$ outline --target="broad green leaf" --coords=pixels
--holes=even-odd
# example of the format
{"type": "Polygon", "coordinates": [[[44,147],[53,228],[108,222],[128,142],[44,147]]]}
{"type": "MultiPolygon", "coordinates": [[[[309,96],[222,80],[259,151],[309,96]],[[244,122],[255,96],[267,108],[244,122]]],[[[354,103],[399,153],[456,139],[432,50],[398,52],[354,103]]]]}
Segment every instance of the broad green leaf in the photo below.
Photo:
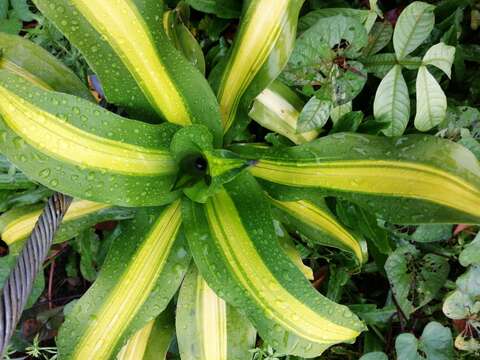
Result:
{"type": "Polygon", "coordinates": [[[176,129],[173,124],[151,125],[120,117],[86,100],[37,88],[21,77],[4,70],[0,70],[0,151],[30,178],[50,188],[73,196],[98,202],[129,206],[161,205],[169,202],[179,194],[170,191],[174,182],[177,166],[168,149],[171,138],[176,129]]]}
{"type": "Polygon", "coordinates": [[[338,56],[354,57],[360,54],[360,50],[366,45],[368,40],[366,31],[363,26],[357,19],[339,15],[325,18],[318,22],[298,37],[295,43],[295,47],[284,71],[281,77],[290,85],[320,85],[332,70],[333,63],[334,59],[338,56]]]}
{"type": "MultiPolygon", "coordinates": [[[[121,220],[130,218],[135,214],[131,209],[114,207],[104,204],[96,203],[85,200],[76,200],[73,201],[64,217],[61,225],[55,236],[54,241],[56,243],[68,240],[78,235],[81,231],[98,223],[109,220],[121,220]]],[[[43,210],[43,204],[28,206],[18,207],[4,213],[0,217],[0,238],[10,247],[10,251],[16,252],[20,250],[24,240],[29,236],[33,229],[35,224],[43,210]]]]}
{"type": "Polygon", "coordinates": [[[396,352],[398,360],[425,360],[424,358],[419,356],[417,350],[418,352],[418,341],[414,335],[409,333],[403,333],[398,336],[395,340],[395,344],[396,352]]]}
{"type": "Polygon", "coordinates": [[[183,19],[182,7],[177,6],[177,9],[166,11],[163,16],[164,20],[163,25],[167,35],[177,49],[204,75],[206,70],[205,59],[201,46],[189,30],[183,19]]]}
{"type": "Polygon", "coordinates": [[[446,45],[443,43],[439,43],[429,48],[422,60],[423,65],[432,65],[440,69],[450,78],[451,76],[451,68],[454,60],[455,54],[455,47],[446,45]]]}
{"type": "Polygon", "coordinates": [[[10,0],[10,2],[17,17],[21,20],[25,22],[29,22],[35,19],[35,16],[31,11],[27,0],[10,0]]]}
{"type": "Polygon", "coordinates": [[[418,251],[412,246],[404,246],[396,249],[388,258],[385,264],[385,268],[392,291],[392,294],[395,298],[399,307],[407,320],[414,311],[414,307],[412,303],[409,299],[409,295],[411,291],[411,287],[413,279],[413,275],[409,271],[409,263],[414,262],[414,257],[418,255],[418,251]]]}
{"type": "Polygon", "coordinates": [[[395,313],[397,312],[397,308],[394,305],[386,306],[380,309],[374,304],[355,304],[353,305],[349,305],[349,308],[363,320],[369,325],[377,325],[381,326],[387,324],[395,313]]]}
{"type": "Polygon", "coordinates": [[[443,326],[437,322],[433,321],[428,323],[424,329],[420,339],[420,348],[427,356],[427,360],[454,360],[453,343],[452,334],[450,328],[443,326]]]}
{"type": "Polygon", "coordinates": [[[407,126],[410,115],[410,102],[407,85],[403,77],[401,66],[395,65],[382,80],[376,92],[374,103],[374,113],[375,119],[390,124],[387,128],[381,131],[386,135],[391,137],[395,136],[399,136],[403,134],[407,126]]]}
{"type": "Polygon", "coordinates": [[[279,81],[274,81],[270,86],[257,96],[249,113],[249,116],[262,126],[268,129],[286,137],[296,144],[306,143],[312,140],[318,136],[318,132],[314,130],[306,132],[297,133],[298,121],[300,113],[304,106],[304,102],[297,96],[295,92],[279,81]]]}
{"type": "Polygon", "coordinates": [[[122,349],[117,356],[117,360],[165,360],[167,353],[175,332],[175,322],[173,308],[169,306],[166,310],[161,313],[156,319],[151,321],[146,325],[135,333],[128,341],[126,345],[122,349]]]}
{"type": "Polygon", "coordinates": [[[408,319],[415,310],[425,305],[433,299],[444,284],[447,279],[449,271],[449,265],[447,259],[438,255],[432,254],[427,254],[420,258],[420,252],[410,245],[406,246],[398,247],[388,258],[385,264],[385,269],[392,289],[392,293],[401,309],[403,313],[408,319]]]}
{"type": "Polygon", "coordinates": [[[471,265],[480,265],[480,236],[478,233],[474,240],[473,240],[467,245],[465,247],[462,251],[459,256],[459,261],[462,266],[467,267],[471,265]]]}
{"type": "Polygon", "coordinates": [[[351,112],[352,112],[352,102],[347,102],[347,103],[333,107],[330,113],[330,117],[331,117],[333,123],[336,124],[342,117],[351,112]]]}
{"type": "Polygon", "coordinates": [[[388,45],[392,37],[393,31],[393,27],[389,22],[385,21],[386,22],[378,22],[373,25],[372,29],[368,35],[368,41],[367,45],[363,48],[362,52],[362,56],[369,56],[373,55],[377,53],[381,50],[388,45]]]}
{"type": "MultiPolygon", "coordinates": [[[[257,1],[251,1],[246,4],[241,20],[240,27],[238,31],[230,54],[220,79],[217,94],[222,116],[224,132],[227,132],[242,113],[246,116],[253,100],[277,77],[287,63],[294,45],[298,15],[304,0],[261,0],[257,1]]],[[[236,122],[232,134],[246,126],[244,122],[236,122]]]]}
{"type": "Polygon", "coordinates": [[[232,307],[228,305],[212,291],[193,265],[192,266],[181,287],[177,304],[176,319],[176,328],[178,345],[182,359],[188,359],[209,360],[213,359],[244,360],[251,359],[252,355],[249,350],[255,347],[256,332],[250,323],[232,307]]]}
{"type": "Polygon", "coordinates": [[[57,59],[45,50],[31,41],[24,39],[23,37],[0,33],[0,47],[1,51],[0,60],[0,69],[5,69],[21,76],[35,84],[44,88],[79,96],[89,100],[94,100],[88,89],[77,77],[73,72],[57,59]]]}
{"type": "Polygon", "coordinates": [[[359,265],[365,263],[368,258],[364,243],[358,236],[354,234],[342,225],[331,212],[328,208],[323,198],[318,198],[312,197],[311,199],[295,201],[281,201],[271,198],[270,199],[274,207],[274,213],[275,217],[290,229],[295,230],[309,238],[312,242],[323,245],[335,247],[351,253],[359,265]]]}
{"type": "Polygon", "coordinates": [[[393,36],[393,44],[397,58],[402,59],[408,55],[424,42],[432,30],[434,25],[434,6],[420,1],[415,1],[404,9],[397,20],[393,36]]]}
{"type": "Polygon", "coordinates": [[[441,225],[435,224],[433,225],[427,224],[423,225],[420,225],[411,236],[411,239],[416,242],[425,243],[442,241],[447,240],[452,236],[452,225],[444,224],[439,224],[441,225]]]}
{"type": "Polygon", "coordinates": [[[180,199],[163,208],[147,208],[139,210],[136,216],[125,228],[120,237],[115,239],[95,283],[75,305],[68,314],[57,339],[61,359],[110,359],[116,355],[127,340],[164,310],[177,290],[189,265],[190,260],[181,229],[181,220],[180,199]]]}
{"type": "Polygon", "coordinates": [[[394,223],[412,224],[427,223],[479,223],[480,217],[480,164],[473,154],[462,146],[449,141],[430,136],[420,135],[411,135],[393,139],[359,134],[339,133],[317,139],[299,146],[270,148],[263,146],[242,145],[231,147],[235,152],[240,153],[245,159],[258,160],[248,169],[255,177],[265,180],[264,185],[283,188],[284,193],[288,194],[289,188],[304,194],[311,194],[311,190],[315,188],[325,194],[334,195],[348,199],[362,206],[394,223]]]}
{"type": "Polygon", "coordinates": [[[330,101],[321,100],[314,96],[308,101],[302,110],[299,116],[297,124],[297,132],[300,133],[307,132],[313,130],[319,130],[325,125],[329,118],[332,105],[330,101]]]}
{"type": "Polygon", "coordinates": [[[447,101],[446,96],[442,89],[434,77],[430,73],[425,66],[421,66],[418,71],[416,83],[416,92],[417,106],[415,120],[414,119],[415,127],[420,131],[427,131],[440,124],[445,119],[447,107],[447,101]]]}
{"type": "Polygon", "coordinates": [[[325,298],[315,290],[297,267],[282,250],[277,240],[269,207],[260,187],[250,175],[244,173],[228,184],[204,205],[185,200],[183,210],[185,222],[189,224],[185,230],[193,256],[201,274],[215,292],[233,306],[240,308],[250,319],[262,338],[278,350],[285,353],[306,357],[318,356],[330,346],[340,342],[352,342],[365,327],[346,307],[334,303],[325,298]]]}
{"type": "Polygon", "coordinates": [[[127,109],[130,115],[157,123],[160,117],[170,122],[182,125],[198,123],[207,125],[215,135],[219,144],[221,139],[220,117],[218,107],[213,93],[206,80],[197,69],[173,47],[163,29],[163,1],[127,0],[33,0],[43,14],[52,21],[81,52],[99,77],[108,101],[127,109]]]}
{"type": "Polygon", "coordinates": [[[242,1],[232,0],[186,0],[186,2],[195,9],[206,13],[210,13],[214,14],[219,17],[228,19],[233,18],[237,18],[240,16],[242,5],[242,1]]]}
{"type": "Polygon", "coordinates": [[[400,334],[396,339],[395,346],[398,360],[453,360],[453,342],[451,330],[437,322],[433,321],[426,325],[421,336],[418,340],[413,334],[407,333],[400,334]]]}
{"type": "Polygon", "coordinates": [[[480,275],[480,266],[474,265],[468,268],[467,272],[458,277],[456,281],[457,289],[448,295],[444,301],[442,309],[445,315],[450,319],[459,320],[469,318],[473,314],[480,313],[480,303],[479,299],[480,293],[480,286],[478,282],[478,279],[480,275]]]}

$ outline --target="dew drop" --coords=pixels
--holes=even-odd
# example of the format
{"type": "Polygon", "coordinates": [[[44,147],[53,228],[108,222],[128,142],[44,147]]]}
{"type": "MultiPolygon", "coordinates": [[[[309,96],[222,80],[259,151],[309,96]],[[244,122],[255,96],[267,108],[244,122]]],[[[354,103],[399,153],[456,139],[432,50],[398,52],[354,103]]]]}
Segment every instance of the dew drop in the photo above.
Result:
{"type": "Polygon", "coordinates": [[[41,170],[39,174],[40,177],[44,178],[48,178],[48,176],[49,176],[51,172],[50,169],[46,168],[42,170],[41,170]]]}

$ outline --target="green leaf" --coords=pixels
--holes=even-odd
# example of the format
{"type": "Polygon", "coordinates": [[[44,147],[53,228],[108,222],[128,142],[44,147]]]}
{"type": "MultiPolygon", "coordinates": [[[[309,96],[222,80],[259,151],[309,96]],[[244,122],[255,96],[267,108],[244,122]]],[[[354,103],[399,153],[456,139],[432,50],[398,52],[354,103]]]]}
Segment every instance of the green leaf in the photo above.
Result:
{"type": "Polygon", "coordinates": [[[3,33],[0,33],[0,48],[2,51],[0,58],[0,69],[5,69],[23,77],[38,86],[53,90],[78,96],[92,101],[94,100],[89,90],[73,72],[55,57],[35,43],[20,36],[15,36],[3,33]]]}
{"type": "Polygon", "coordinates": [[[6,19],[8,15],[9,4],[9,0],[0,0],[0,22],[6,19]]]}
{"type": "Polygon", "coordinates": [[[435,225],[424,224],[419,226],[411,236],[412,240],[423,243],[435,242],[448,240],[452,235],[452,225],[445,224],[439,225],[435,224],[435,225]]]}
{"type": "Polygon", "coordinates": [[[378,326],[386,325],[397,311],[396,307],[393,305],[387,306],[381,309],[377,308],[377,305],[371,304],[356,304],[352,305],[349,305],[349,308],[363,320],[369,325],[380,325],[378,326]]]}
{"type": "Polygon", "coordinates": [[[368,41],[367,45],[363,48],[362,52],[362,56],[371,56],[377,53],[381,50],[388,45],[392,37],[393,31],[392,25],[389,22],[385,21],[383,22],[376,22],[373,26],[368,36],[368,41]]]}
{"type": "Polygon", "coordinates": [[[410,115],[410,102],[407,85],[403,77],[401,66],[395,65],[382,80],[375,94],[374,107],[374,115],[376,120],[384,122],[389,124],[388,128],[381,130],[384,134],[391,137],[395,136],[399,136],[403,134],[407,126],[410,115]]]}
{"type": "Polygon", "coordinates": [[[35,19],[35,16],[31,11],[28,4],[27,0],[10,0],[10,2],[15,12],[17,17],[21,20],[25,22],[29,22],[35,19]]]}
{"type": "Polygon", "coordinates": [[[367,44],[367,34],[363,26],[357,19],[339,15],[325,18],[318,22],[302,34],[295,43],[295,47],[282,76],[289,84],[300,85],[320,83],[323,79],[321,73],[328,74],[332,66],[332,62],[338,54],[339,56],[354,57],[360,54],[360,50],[367,44]],[[332,49],[338,47],[337,52],[332,49]]]}
{"type": "Polygon", "coordinates": [[[165,359],[169,348],[175,333],[175,325],[174,310],[173,306],[169,306],[166,310],[161,313],[156,319],[151,321],[131,337],[116,357],[117,360],[150,360],[165,359]]]}
{"type": "Polygon", "coordinates": [[[422,63],[425,65],[432,65],[440,69],[450,78],[451,76],[451,68],[454,60],[455,54],[455,47],[446,45],[444,43],[440,43],[435,45],[428,49],[427,53],[423,56],[422,63]]]}
{"type": "Polygon", "coordinates": [[[85,230],[80,233],[72,244],[75,249],[80,255],[80,271],[83,277],[87,280],[91,282],[95,280],[97,276],[96,261],[96,256],[99,250],[100,241],[98,236],[92,228],[90,228],[85,230]]]}
{"type": "Polygon", "coordinates": [[[330,101],[321,100],[314,96],[308,101],[302,110],[299,116],[297,126],[297,132],[302,133],[307,132],[313,130],[319,130],[325,125],[329,118],[332,105],[330,101]]]}
{"type": "Polygon", "coordinates": [[[366,354],[365,354],[358,360],[388,360],[388,356],[385,353],[381,352],[371,352],[366,354]]]}
{"type": "Polygon", "coordinates": [[[414,335],[409,333],[403,333],[398,336],[395,340],[395,346],[398,360],[425,360],[424,358],[418,355],[418,341],[414,335]]]}
{"type": "MultiPolygon", "coordinates": [[[[134,209],[113,207],[104,204],[96,203],[84,200],[74,200],[70,206],[54,238],[55,243],[66,241],[78,235],[84,230],[100,222],[111,220],[120,220],[132,218],[134,214],[134,209]]],[[[43,209],[43,204],[37,204],[35,205],[17,207],[6,212],[0,216],[0,232],[2,240],[10,247],[10,252],[15,253],[19,252],[23,245],[23,242],[30,234],[43,209]]]]}
{"type": "Polygon", "coordinates": [[[468,244],[465,247],[462,251],[459,256],[459,261],[462,266],[467,267],[471,265],[480,265],[480,234],[477,234],[474,240],[473,240],[468,244]]]}
{"type": "Polygon", "coordinates": [[[66,94],[48,91],[34,86],[23,78],[5,70],[0,70],[0,133],[0,151],[30,178],[54,190],[78,197],[98,202],[129,206],[162,205],[179,196],[178,192],[171,191],[177,170],[177,166],[168,149],[172,137],[178,126],[172,124],[152,125],[123,118],[86,100],[66,94]]]}
{"type": "Polygon", "coordinates": [[[19,34],[21,30],[23,25],[21,21],[17,18],[16,17],[12,17],[12,18],[0,20],[0,31],[1,33],[5,33],[13,35],[17,35],[19,34]]]}
{"type": "Polygon", "coordinates": [[[270,0],[263,0],[259,1],[250,1],[245,3],[239,27],[229,57],[211,73],[215,75],[217,86],[215,86],[222,116],[223,129],[229,142],[239,133],[245,129],[249,122],[248,115],[252,102],[272,81],[276,79],[287,63],[294,45],[298,15],[304,0],[288,0],[284,1],[270,0]]]}
{"type": "Polygon", "coordinates": [[[190,225],[185,229],[191,250],[200,272],[213,290],[230,304],[243,310],[256,328],[263,339],[281,352],[306,357],[316,357],[332,344],[342,342],[351,342],[364,328],[362,323],[345,307],[334,303],[325,298],[314,289],[298,268],[288,257],[280,246],[277,240],[270,211],[261,189],[253,178],[244,172],[203,205],[185,200],[183,210],[185,222],[190,225]]]}
{"type": "Polygon", "coordinates": [[[176,317],[176,328],[177,338],[181,359],[194,359],[203,360],[220,359],[243,360],[251,359],[252,355],[249,350],[255,346],[256,332],[248,320],[243,317],[240,313],[215,294],[198,272],[193,265],[185,278],[180,290],[177,304],[176,317]]]}
{"type": "Polygon", "coordinates": [[[478,204],[480,200],[480,164],[471,152],[458,144],[431,136],[419,135],[411,135],[398,138],[390,138],[359,134],[338,133],[314,140],[307,144],[291,147],[270,147],[254,145],[232,146],[233,150],[249,160],[256,160],[249,169],[250,173],[263,180],[262,184],[268,188],[275,187],[287,195],[293,191],[296,195],[290,199],[302,199],[298,194],[308,197],[313,189],[330,196],[337,196],[357,203],[373,213],[382,215],[384,219],[399,224],[448,223],[479,223],[480,216],[478,204]]]}
{"type": "Polygon", "coordinates": [[[341,224],[329,209],[324,199],[320,197],[311,196],[304,200],[294,201],[283,201],[270,198],[273,208],[274,216],[290,230],[295,231],[307,237],[313,243],[327,246],[331,246],[348,252],[353,255],[358,266],[360,266],[367,261],[368,256],[365,243],[359,236],[341,224]]]}
{"type": "Polygon", "coordinates": [[[400,334],[396,339],[395,346],[398,360],[453,360],[453,342],[451,330],[437,322],[433,321],[426,325],[420,338],[417,340],[414,335],[407,333],[400,334]]]}
{"type": "Polygon", "coordinates": [[[412,262],[414,256],[418,256],[418,252],[414,247],[408,246],[404,246],[396,249],[388,258],[385,264],[385,269],[392,289],[392,293],[404,315],[408,318],[414,310],[414,306],[408,298],[410,293],[413,277],[411,273],[409,273],[408,268],[409,262],[412,262]]]}
{"type": "Polygon", "coordinates": [[[301,133],[297,133],[299,115],[305,104],[294,91],[279,81],[275,81],[254,100],[253,105],[249,113],[250,117],[262,126],[274,132],[286,137],[296,144],[306,143],[312,140],[318,136],[318,132],[313,130],[308,132],[301,133]]]}
{"type": "Polygon", "coordinates": [[[206,69],[205,58],[201,46],[190,31],[184,21],[182,14],[183,7],[177,6],[176,9],[167,11],[163,16],[165,32],[172,42],[176,49],[180,51],[193,65],[197,67],[200,72],[205,76],[206,69]]]}
{"type": "Polygon", "coordinates": [[[190,263],[190,259],[181,228],[180,200],[162,208],[145,208],[138,211],[136,217],[125,226],[121,236],[115,239],[95,283],[89,289],[68,314],[57,338],[57,343],[62,359],[83,359],[87,358],[102,359],[110,359],[119,351],[127,340],[162,312],[167,306],[176,292],[190,263]]]}
{"type": "Polygon", "coordinates": [[[421,66],[418,71],[416,83],[416,100],[417,106],[415,120],[414,119],[415,127],[420,131],[427,131],[440,124],[445,119],[447,107],[447,101],[446,96],[442,89],[434,77],[430,73],[425,66],[421,66]]]}
{"type": "Polygon", "coordinates": [[[424,42],[432,30],[434,25],[434,6],[423,2],[415,1],[406,7],[402,12],[397,20],[393,36],[393,44],[397,58],[400,60],[404,58],[424,42]]]}
{"type": "Polygon", "coordinates": [[[163,28],[164,1],[124,0],[120,1],[90,0],[33,0],[37,7],[82,53],[99,78],[108,101],[126,109],[130,116],[155,123],[163,119],[179,125],[203,124],[209,127],[220,145],[222,136],[219,107],[213,92],[204,76],[172,45],[163,28]]]}
{"type": "Polygon", "coordinates": [[[392,288],[392,293],[407,319],[417,309],[425,305],[433,299],[442,287],[447,279],[449,268],[448,260],[441,256],[433,254],[427,254],[421,258],[419,252],[412,245],[398,247],[388,258],[385,264],[385,269],[392,288]]]}

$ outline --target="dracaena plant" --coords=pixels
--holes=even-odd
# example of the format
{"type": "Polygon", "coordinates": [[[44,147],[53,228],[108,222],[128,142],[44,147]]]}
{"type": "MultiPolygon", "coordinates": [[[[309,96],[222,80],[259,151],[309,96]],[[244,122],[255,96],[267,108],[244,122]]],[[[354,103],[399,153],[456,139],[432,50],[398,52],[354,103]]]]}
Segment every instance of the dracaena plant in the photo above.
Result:
{"type": "MultiPolygon", "coordinates": [[[[56,341],[61,359],[142,358],[152,354],[163,356],[175,330],[182,359],[249,359],[257,334],[281,353],[314,358],[334,344],[353,341],[366,327],[348,307],[330,301],[311,286],[307,278],[312,277],[286,236],[286,229],[307,235],[315,243],[341,249],[359,269],[368,257],[363,240],[337,219],[324,197],[347,199],[395,224],[480,222],[480,165],[472,153],[458,144],[423,134],[391,139],[363,134],[341,133],[315,139],[302,137],[303,145],[270,147],[264,144],[233,143],[247,125],[251,103],[282,71],[293,48],[301,0],[261,0],[244,2],[239,28],[227,57],[211,71],[211,86],[195,65],[182,54],[163,30],[173,20],[160,0],[33,0],[44,16],[50,19],[81,52],[100,79],[108,102],[124,109],[127,119],[96,105],[79,80],[45,52],[24,40],[1,35],[3,51],[0,74],[0,151],[29,178],[53,190],[75,196],[75,200],[55,241],[63,241],[78,232],[78,226],[109,218],[133,218],[122,223],[122,233],[115,238],[96,281],[84,296],[70,308],[56,341]]],[[[8,213],[1,224],[3,237],[10,245],[22,243],[39,214],[39,208],[8,213]]],[[[272,90],[273,100],[261,104],[274,115],[279,101],[284,107],[288,100],[272,90]]]]}

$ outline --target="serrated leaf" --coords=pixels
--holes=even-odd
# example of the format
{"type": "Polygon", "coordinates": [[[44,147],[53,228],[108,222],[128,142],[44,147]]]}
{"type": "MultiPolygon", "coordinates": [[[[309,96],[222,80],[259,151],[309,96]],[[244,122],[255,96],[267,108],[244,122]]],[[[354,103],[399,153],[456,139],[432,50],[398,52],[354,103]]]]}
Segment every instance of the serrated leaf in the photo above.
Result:
{"type": "Polygon", "coordinates": [[[435,19],[433,11],[434,6],[423,2],[415,1],[405,8],[400,15],[396,24],[393,36],[393,45],[398,59],[402,59],[416,49],[429,35],[433,28],[435,19]]]}
{"type": "Polygon", "coordinates": [[[307,132],[311,130],[316,130],[320,129],[325,125],[328,120],[332,106],[332,103],[329,101],[321,100],[313,96],[307,103],[304,107],[299,116],[297,127],[297,132],[300,133],[307,132]]]}
{"type": "Polygon", "coordinates": [[[389,124],[388,128],[381,131],[386,135],[392,137],[402,135],[406,128],[410,117],[410,102],[407,85],[403,77],[401,66],[395,65],[382,80],[376,92],[374,103],[374,113],[375,119],[389,124]]]}
{"type": "Polygon", "coordinates": [[[440,69],[450,78],[451,76],[451,69],[455,56],[455,47],[447,45],[443,43],[440,43],[435,45],[428,49],[427,53],[423,57],[422,61],[424,65],[432,65],[440,69]]]}
{"type": "Polygon", "coordinates": [[[438,125],[445,119],[447,107],[447,100],[444,92],[434,77],[430,73],[425,66],[421,66],[418,71],[416,83],[416,101],[417,105],[416,114],[414,122],[416,128],[420,131],[427,131],[438,125]]]}

